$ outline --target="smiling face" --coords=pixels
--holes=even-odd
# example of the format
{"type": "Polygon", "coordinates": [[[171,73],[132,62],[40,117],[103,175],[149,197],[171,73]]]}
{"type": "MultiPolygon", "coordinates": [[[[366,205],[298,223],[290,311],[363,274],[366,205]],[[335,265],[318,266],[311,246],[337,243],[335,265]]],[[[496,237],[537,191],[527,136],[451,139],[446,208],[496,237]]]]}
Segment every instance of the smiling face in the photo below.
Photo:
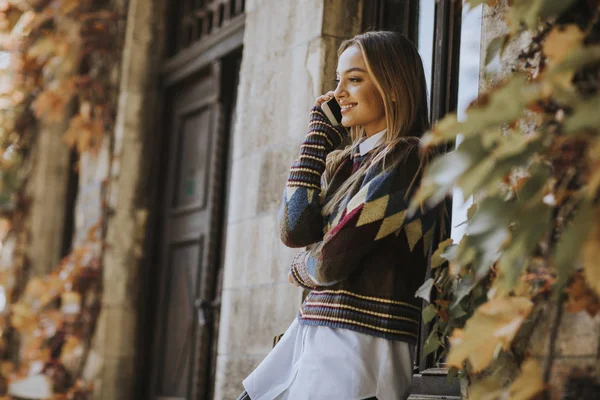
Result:
{"type": "Polygon", "coordinates": [[[350,46],[340,55],[336,72],[338,84],[334,94],[342,110],[342,126],[349,127],[363,126],[368,137],[372,135],[386,129],[386,122],[383,99],[369,73],[361,49],[356,46],[350,46]]]}

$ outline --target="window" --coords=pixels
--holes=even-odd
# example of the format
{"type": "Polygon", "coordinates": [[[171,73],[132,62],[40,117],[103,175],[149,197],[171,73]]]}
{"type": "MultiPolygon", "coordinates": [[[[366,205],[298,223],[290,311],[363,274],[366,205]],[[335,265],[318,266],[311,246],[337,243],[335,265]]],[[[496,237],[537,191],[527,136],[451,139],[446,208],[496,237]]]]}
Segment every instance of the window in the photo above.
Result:
{"type": "MultiPolygon", "coordinates": [[[[433,124],[450,112],[457,112],[459,119],[464,117],[466,107],[477,96],[480,61],[481,5],[473,10],[463,9],[461,0],[434,1],[430,0],[372,0],[364,2],[363,19],[363,30],[377,29],[398,31],[404,34],[417,45],[423,61],[429,92],[431,120],[433,124]]],[[[418,394],[448,398],[457,398],[460,394],[458,381],[449,386],[446,377],[447,372],[443,364],[435,365],[433,355],[421,360],[420,351],[428,334],[428,326],[422,325],[415,367],[415,378],[413,382],[413,394],[418,394]]],[[[466,213],[469,203],[463,204],[461,192],[456,191],[453,195],[455,202],[448,200],[448,206],[452,219],[446,223],[446,232],[450,232],[452,238],[458,241],[464,233],[460,225],[466,218],[466,213]]],[[[433,247],[446,238],[439,234],[433,247]]],[[[447,146],[447,150],[453,150],[453,146],[447,146]]]]}

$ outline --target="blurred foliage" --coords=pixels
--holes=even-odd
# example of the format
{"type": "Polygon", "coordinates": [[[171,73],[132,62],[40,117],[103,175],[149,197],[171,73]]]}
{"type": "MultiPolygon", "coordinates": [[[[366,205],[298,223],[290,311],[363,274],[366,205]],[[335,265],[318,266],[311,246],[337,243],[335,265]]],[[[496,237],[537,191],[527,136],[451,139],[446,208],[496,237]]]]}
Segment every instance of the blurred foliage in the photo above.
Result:
{"type": "Polygon", "coordinates": [[[482,3],[502,9],[508,31],[490,42],[484,60],[488,63],[504,55],[507,47],[520,45],[524,36],[530,38],[528,46],[512,62],[516,65],[501,82],[492,81],[469,107],[463,122],[450,114],[437,123],[424,137],[424,148],[460,139],[457,149],[434,160],[427,170],[411,208],[423,203],[438,204],[456,187],[476,200],[468,212],[465,235],[459,243],[443,241],[432,258],[433,276],[424,287],[431,286],[434,300],[423,312],[424,320],[434,322],[424,352],[446,358],[447,365],[471,378],[486,370],[504,353],[520,354],[521,376],[517,376],[512,386],[492,377],[472,381],[471,394],[474,399],[518,398],[529,400],[548,388],[537,361],[528,358],[516,339],[538,303],[564,301],[567,312],[587,311],[593,316],[600,312],[600,230],[597,219],[600,215],[599,193],[600,183],[600,0],[512,0],[500,7],[495,0],[465,0],[471,8],[482,3]]]}
{"type": "Polygon", "coordinates": [[[115,4],[107,0],[0,0],[0,209],[1,213],[0,224],[0,399],[17,398],[87,399],[92,389],[91,384],[81,379],[90,348],[91,340],[101,304],[101,260],[103,244],[102,220],[98,222],[49,275],[37,277],[28,276],[25,250],[28,244],[27,225],[28,200],[23,191],[29,173],[28,154],[38,130],[55,127],[64,130],[64,142],[81,153],[96,154],[103,139],[113,131],[120,50],[119,23],[121,18],[113,11],[115,4]]]}

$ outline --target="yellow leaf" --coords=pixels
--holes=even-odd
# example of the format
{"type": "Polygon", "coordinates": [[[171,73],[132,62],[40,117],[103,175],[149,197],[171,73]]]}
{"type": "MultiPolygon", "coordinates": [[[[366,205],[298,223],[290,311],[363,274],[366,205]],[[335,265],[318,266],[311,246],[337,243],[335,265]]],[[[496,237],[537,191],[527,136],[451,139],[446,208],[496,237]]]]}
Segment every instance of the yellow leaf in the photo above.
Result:
{"type": "Polygon", "coordinates": [[[544,389],[542,370],[537,361],[531,358],[524,361],[521,368],[521,373],[517,379],[511,384],[509,391],[510,393],[509,398],[512,400],[530,400],[544,389]]]}
{"type": "Polygon", "coordinates": [[[443,254],[447,247],[453,244],[453,240],[451,239],[447,239],[439,244],[438,247],[434,253],[431,258],[431,268],[435,269],[442,265],[446,260],[441,256],[443,254]]]}
{"type": "Polygon", "coordinates": [[[555,64],[563,61],[570,52],[581,45],[584,37],[583,33],[578,26],[574,24],[557,26],[548,34],[543,45],[543,52],[550,61],[555,64]]]}
{"type": "Polygon", "coordinates": [[[465,361],[469,361],[475,374],[487,367],[499,349],[508,349],[516,333],[531,310],[533,303],[525,297],[502,297],[493,299],[479,307],[471,318],[466,323],[464,330],[456,329],[450,338],[450,351],[448,355],[447,363],[460,369],[465,361]]]}

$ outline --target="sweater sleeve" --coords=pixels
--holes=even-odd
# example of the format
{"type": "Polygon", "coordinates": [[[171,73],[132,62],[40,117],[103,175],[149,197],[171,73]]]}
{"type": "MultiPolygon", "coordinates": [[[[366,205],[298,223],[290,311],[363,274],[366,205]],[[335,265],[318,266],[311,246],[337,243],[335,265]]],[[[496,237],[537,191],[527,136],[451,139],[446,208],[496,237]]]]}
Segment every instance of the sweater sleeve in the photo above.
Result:
{"type": "Polygon", "coordinates": [[[316,106],[311,109],[308,134],[302,144],[298,158],[291,167],[286,187],[284,192],[283,205],[279,216],[281,241],[289,247],[303,247],[320,241],[323,237],[323,221],[321,211],[320,195],[321,189],[321,177],[325,170],[327,154],[336,149],[341,143],[347,132],[342,126],[332,127],[321,108],[316,106]]]}
{"type": "Polygon", "coordinates": [[[338,224],[326,234],[324,238],[305,255],[302,262],[297,262],[292,265],[292,274],[301,285],[314,289],[333,285],[345,279],[359,266],[364,255],[373,249],[377,242],[391,234],[399,235],[403,228],[411,252],[426,232],[432,232],[436,216],[421,209],[413,215],[407,215],[407,209],[420,178],[418,145],[407,149],[394,166],[377,174],[364,185],[349,201],[338,224]]]}

